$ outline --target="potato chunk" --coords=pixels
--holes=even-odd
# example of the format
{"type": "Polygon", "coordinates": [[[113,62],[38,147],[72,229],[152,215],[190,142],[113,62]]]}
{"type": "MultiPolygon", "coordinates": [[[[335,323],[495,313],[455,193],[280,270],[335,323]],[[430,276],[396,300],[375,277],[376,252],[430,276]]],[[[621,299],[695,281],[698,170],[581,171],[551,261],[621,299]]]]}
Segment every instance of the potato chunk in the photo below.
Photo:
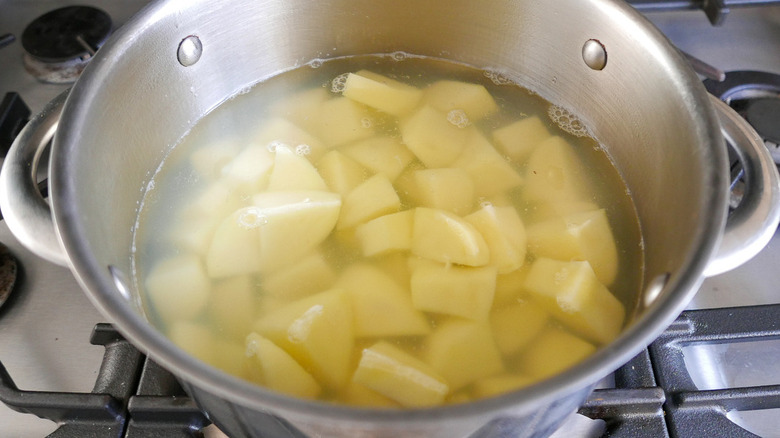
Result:
{"type": "Polygon", "coordinates": [[[409,112],[416,106],[422,95],[422,91],[412,86],[375,74],[371,75],[364,72],[348,73],[344,88],[343,95],[351,99],[364,104],[368,106],[395,116],[402,116],[409,112]]]}
{"type": "Polygon", "coordinates": [[[260,264],[260,271],[269,272],[289,264],[310,252],[328,236],[336,225],[341,208],[341,200],[338,194],[321,191],[286,191],[282,192],[264,192],[253,197],[253,205],[251,212],[256,215],[253,224],[258,233],[260,264]]]}
{"type": "Polygon", "coordinates": [[[214,233],[206,257],[206,265],[209,277],[218,278],[254,273],[260,270],[262,259],[258,229],[261,219],[262,213],[257,207],[245,207],[236,211],[223,220],[214,233]]]}
{"type": "Polygon", "coordinates": [[[338,289],[332,289],[294,302],[281,308],[257,321],[254,327],[257,333],[267,338],[286,351],[324,386],[334,390],[344,387],[348,379],[352,365],[352,352],[354,343],[352,310],[350,301],[345,291],[338,289]]]}
{"type": "Polygon", "coordinates": [[[373,136],[374,131],[369,122],[371,118],[367,108],[361,104],[345,97],[335,97],[324,102],[320,105],[318,117],[319,124],[317,132],[326,146],[330,148],[373,136]]]}
{"type": "Polygon", "coordinates": [[[361,357],[353,378],[354,381],[407,407],[426,407],[440,405],[449,392],[449,388],[445,380],[428,365],[400,349],[386,342],[382,341],[362,351],[361,357]]]}
{"type": "Polygon", "coordinates": [[[554,136],[546,140],[536,148],[529,158],[526,167],[526,179],[523,194],[528,201],[566,202],[589,201],[590,189],[586,177],[586,173],[582,166],[581,162],[572,148],[562,137],[554,136]]]}
{"type": "Polygon", "coordinates": [[[412,302],[415,308],[420,310],[463,317],[476,320],[486,320],[493,302],[496,278],[496,268],[491,266],[477,268],[447,265],[435,263],[424,263],[414,269],[411,279],[411,290],[412,302]]]}
{"type": "Polygon", "coordinates": [[[327,191],[328,188],[325,182],[311,163],[303,156],[295,152],[288,147],[284,146],[276,146],[274,164],[269,177],[267,191],[283,191],[304,190],[327,191]]]}
{"type": "Polygon", "coordinates": [[[246,338],[246,354],[250,359],[250,368],[249,375],[251,380],[272,390],[289,395],[310,399],[315,398],[321,391],[320,387],[312,376],[286,352],[269,340],[256,333],[251,333],[246,338]]]}
{"type": "Polygon", "coordinates": [[[384,254],[393,251],[401,251],[410,249],[412,238],[412,231],[414,212],[413,210],[406,210],[401,212],[385,215],[367,222],[358,226],[355,231],[357,237],[361,244],[363,255],[370,257],[371,256],[384,254]]]}
{"type": "Polygon", "coordinates": [[[418,170],[414,172],[414,192],[410,195],[418,200],[420,206],[446,210],[459,215],[468,214],[472,209],[475,198],[475,185],[470,175],[461,168],[443,168],[441,169],[430,169],[418,170]]]}
{"type": "Polygon", "coordinates": [[[213,325],[222,336],[243,342],[247,334],[251,332],[251,328],[255,317],[255,308],[254,283],[251,276],[245,275],[228,278],[218,282],[214,285],[207,308],[207,312],[213,325]]]}
{"type": "Polygon", "coordinates": [[[245,193],[252,193],[264,189],[267,185],[269,176],[274,163],[274,155],[265,145],[257,144],[252,144],[242,150],[228,163],[222,169],[222,175],[225,181],[229,183],[231,187],[236,187],[245,193]]]}
{"type": "Polygon", "coordinates": [[[440,325],[430,336],[426,344],[425,361],[441,374],[450,385],[451,390],[455,391],[471,383],[489,376],[501,373],[504,369],[502,359],[493,339],[490,329],[487,324],[463,320],[450,320],[440,325]]]}
{"type": "Polygon", "coordinates": [[[426,167],[433,168],[447,167],[455,161],[462,153],[469,130],[457,127],[449,122],[445,114],[429,106],[424,106],[399,123],[403,142],[426,167]]]}
{"type": "Polygon", "coordinates": [[[496,130],[492,134],[493,140],[499,150],[516,162],[524,162],[538,145],[552,135],[538,116],[531,116],[519,120],[496,130]]]}
{"type": "Polygon", "coordinates": [[[285,146],[314,162],[319,159],[326,150],[326,145],[317,137],[304,130],[295,124],[288,120],[280,117],[272,117],[260,125],[254,137],[255,143],[272,151],[276,146],[281,145],[285,146]]]}
{"type": "Polygon", "coordinates": [[[207,304],[211,289],[211,283],[198,256],[191,254],[184,254],[160,261],[153,267],[147,276],[145,281],[146,291],[153,307],[163,321],[169,321],[194,318],[202,312],[207,304]]]}
{"type": "Polygon", "coordinates": [[[600,282],[607,286],[611,285],[614,281],[618,271],[618,257],[617,248],[606,213],[604,209],[600,209],[567,215],[561,218],[554,218],[544,222],[532,225],[528,229],[528,242],[530,251],[538,256],[564,260],[580,261],[584,260],[589,262],[600,282]]]}
{"type": "Polygon", "coordinates": [[[507,356],[512,355],[520,351],[530,342],[538,336],[547,325],[550,317],[548,312],[544,310],[538,305],[530,301],[518,301],[490,312],[490,323],[496,343],[501,353],[507,356]]]}
{"type": "Polygon", "coordinates": [[[521,356],[519,366],[527,375],[537,378],[545,378],[558,374],[580,362],[595,352],[595,346],[576,336],[564,330],[557,328],[550,328],[545,331],[533,341],[521,356]]]}
{"type": "Polygon", "coordinates": [[[483,85],[458,81],[448,80],[441,80],[432,84],[424,90],[425,92],[424,98],[425,102],[438,110],[446,113],[452,110],[461,110],[466,113],[470,121],[474,122],[492,114],[499,109],[495,101],[491,95],[483,85]]]}
{"type": "Polygon", "coordinates": [[[512,207],[495,207],[487,204],[477,211],[463,218],[468,222],[473,225],[486,241],[490,254],[490,264],[498,268],[498,273],[503,274],[513,271],[525,264],[526,248],[526,237],[525,228],[516,210],[512,207]]]}
{"type": "Polygon", "coordinates": [[[352,159],[337,150],[333,150],[326,153],[317,164],[321,176],[331,190],[345,196],[364,181],[370,176],[370,171],[352,159]]]}
{"type": "Polygon", "coordinates": [[[271,298],[279,302],[289,302],[330,288],[337,279],[333,269],[327,262],[321,252],[315,251],[302,257],[298,261],[275,272],[269,274],[262,279],[262,289],[266,298],[271,298]]]}
{"type": "Polygon", "coordinates": [[[390,181],[383,174],[376,174],[358,186],[344,198],[344,202],[338,222],[337,229],[341,230],[352,227],[390,213],[397,212],[401,206],[400,200],[390,181]]]}
{"type": "Polygon", "coordinates": [[[618,335],[623,325],[625,310],[623,306],[598,279],[587,261],[575,262],[567,262],[544,258],[538,258],[531,266],[525,281],[525,287],[539,303],[544,308],[574,333],[592,341],[602,344],[610,342],[618,335]]]}
{"type": "Polygon", "coordinates": [[[484,239],[476,229],[462,218],[444,210],[419,207],[415,209],[412,239],[412,253],[420,257],[444,263],[455,263],[470,266],[483,266],[489,263],[490,257],[489,249],[484,239]]]}
{"type": "Polygon", "coordinates": [[[379,173],[383,174],[391,181],[395,180],[409,163],[414,159],[414,156],[408,148],[402,144],[398,138],[378,136],[362,140],[353,144],[340,148],[341,152],[375,173],[379,173]]]}
{"type": "Polygon", "coordinates": [[[506,159],[499,154],[485,137],[475,129],[469,133],[462,155],[451,165],[463,169],[470,175],[475,187],[475,195],[482,197],[490,197],[505,192],[522,184],[523,178],[510,164],[506,159]]]}
{"type": "Polygon", "coordinates": [[[347,268],[337,282],[336,286],[347,291],[353,305],[354,331],[356,337],[403,336],[411,336],[429,334],[430,328],[424,315],[413,307],[409,292],[400,286],[390,277],[379,269],[367,264],[354,264],[347,268]]]}

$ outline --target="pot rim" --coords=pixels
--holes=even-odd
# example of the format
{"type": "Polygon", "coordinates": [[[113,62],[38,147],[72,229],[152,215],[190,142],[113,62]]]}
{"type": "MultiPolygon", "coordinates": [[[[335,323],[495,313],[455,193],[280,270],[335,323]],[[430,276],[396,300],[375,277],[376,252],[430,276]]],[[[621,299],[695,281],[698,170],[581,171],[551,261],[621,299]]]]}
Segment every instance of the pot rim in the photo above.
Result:
{"type": "Polygon", "coordinates": [[[79,124],[89,119],[90,105],[100,84],[94,84],[110,70],[113,62],[144,28],[153,24],[166,14],[176,13],[171,3],[163,1],[149,5],[118,31],[102,49],[73,88],[67,100],[55,139],[50,166],[51,202],[55,226],[74,274],[94,305],[114,322],[118,330],[142,351],[186,381],[230,401],[255,409],[297,413],[358,422],[433,422],[452,417],[478,416],[499,410],[537,409],[541,403],[554,400],[596,383],[645,348],[682,312],[701,284],[705,267],[718,246],[725,223],[727,183],[720,170],[726,166],[726,156],[718,121],[705,90],[682,56],[677,52],[665,36],[630,6],[607,0],[593,0],[615,17],[631,20],[644,40],[653,44],[650,49],[670,65],[674,80],[688,84],[685,106],[695,113],[698,121],[697,134],[710,150],[712,174],[703,188],[703,204],[715,213],[703,216],[699,229],[693,231],[696,250],[688,254],[681,270],[673,275],[658,299],[650,305],[643,316],[622,331],[619,337],[579,364],[547,380],[498,396],[465,403],[431,408],[394,410],[360,408],[300,399],[279,394],[225,373],[194,359],[177,347],[132,308],[116,289],[107,268],[94,257],[85,242],[86,231],[72,201],[78,188],[69,181],[68,168],[72,168],[67,151],[79,146],[79,124]]]}

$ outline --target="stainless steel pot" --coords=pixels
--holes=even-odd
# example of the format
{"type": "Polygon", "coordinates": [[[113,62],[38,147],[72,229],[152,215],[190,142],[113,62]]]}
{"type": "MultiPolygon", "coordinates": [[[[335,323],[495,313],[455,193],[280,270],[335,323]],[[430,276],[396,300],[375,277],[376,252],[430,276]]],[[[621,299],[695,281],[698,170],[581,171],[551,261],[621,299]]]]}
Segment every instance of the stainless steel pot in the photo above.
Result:
{"type": "Polygon", "coordinates": [[[180,377],[192,397],[230,437],[267,436],[443,436],[545,436],[584,401],[596,382],[646,347],[684,308],[705,276],[734,267],[760,250],[773,234],[780,219],[780,185],[774,164],[755,133],[719,101],[711,99],[685,61],[661,33],[623,2],[608,0],[498,0],[486,3],[469,0],[287,0],[171,1],[153,3],[126,25],[102,48],[67,97],[62,96],[27,126],[5,161],[0,179],[0,206],[13,233],[32,250],[49,260],[69,266],[95,305],[138,347],[180,377]],[[576,367],[537,385],[487,400],[433,409],[396,411],[365,410],[292,399],[235,379],[186,355],[147,322],[129,277],[133,226],[144,189],[164,156],[195,122],[229,96],[262,79],[317,58],[397,51],[446,58],[498,71],[558,105],[575,110],[606,148],[630,189],[638,211],[646,250],[645,283],[637,313],[621,337],[576,367]],[[739,209],[726,220],[728,188],[725,149],[721,130],[736,142],[746,168],[749,190],[739,209]],[[50,206],[36,193],[31,176],[45,145],[54,134],[50,163],[50,206]]]}

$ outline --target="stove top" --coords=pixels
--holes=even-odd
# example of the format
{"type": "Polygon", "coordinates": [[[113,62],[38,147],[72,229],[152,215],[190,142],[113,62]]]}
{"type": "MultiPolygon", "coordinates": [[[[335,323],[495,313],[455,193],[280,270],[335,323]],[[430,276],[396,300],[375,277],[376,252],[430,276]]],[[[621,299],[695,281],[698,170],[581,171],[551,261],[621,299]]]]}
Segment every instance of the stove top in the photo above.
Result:
{"type": "MultiPolygon", "coordinates": [[[[776,235],[764,251],[749,263],[733,271],[706,280],[689,309],[656,343],[621,369],[579,410],[584,416],[606,420],[596,425],[597,435],[618,437],[653,436],[691,437],[696,436],[780,437],[780,372],[775,365],[780,361],[780,270],[775,267],[780,258],[780,235],[776,235]],[[752,432],[731,428],[736,422],[752,432]]],[[[117,351],[132,358],[133,387],[143,395],[135,405],[139,412],[156,415],[145,410],[154,399],[159,384],[178,397],[182,395],[166,374],[101,324],[108,321],[92,306],[68,270],[40,260],[22,247],[0,221],[0,240],[19,261],[16,289],[0,310],[0,358],[7,374],[0,368],[0,377],[25,391],[69,392],[114,391],[113,375],[100,364],[117,360],[117,351]]],[[[710,10],[709,17],[724,22],[715,28],[696,6],[701,2],[637,1],[635,3],[680,49],[725,72],[750,70],[780,75],[780,7],[776,2],[757,7],[710,10]]],[[[71,2],[49,1],[0,0],[0,66],[0,95],[16,91],[34,115],[68,85],[41,82],[25,71],[21,38],[25,26],[35,18],[71,2]]],[[[41,437],[56,431],[58,424],[15,411],[0,402],[0,435],[14,437],[41,437]]],[[[143,0],[104,1],[90,0],[79,2],[107,11],[115,28],[147,3],[143,0]]],[[[213,426],[202,431],[193,425],[185,430],[155,429],[163,423],[142,423],[133,436],[220,436],[213,426]]],[[[177,412],[202,426],[208,422],[185,404],[177,412]]],[[[580,430],[593,430],[593,424],[579,416],[569,422],[580,430]]],[[[576,436],[567,428],[556,436],[576,436]]],[[[737,4],[746,2],[706,2],[710,4],[737,4]]],[[[72,436],[98,436],[78,433],[72,436]]],[[[118,393],[117,400],[128,400],[118,393]]]]}

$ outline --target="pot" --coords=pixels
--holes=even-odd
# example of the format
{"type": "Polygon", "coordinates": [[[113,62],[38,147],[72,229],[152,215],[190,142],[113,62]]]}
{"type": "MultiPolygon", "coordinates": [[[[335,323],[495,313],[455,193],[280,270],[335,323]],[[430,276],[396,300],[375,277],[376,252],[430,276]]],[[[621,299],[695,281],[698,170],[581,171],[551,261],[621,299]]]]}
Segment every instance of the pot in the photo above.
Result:
{"type": "Polygon", "coordinates": [[[185,389],[214,422],[231,437],[369,436],[374,437],[421,436],[546,436],[585,400],[596,383],[648,345],[686,306],[704,277],[735,267],[759,251],[773,234],[780,219],[780,184],[775,166],[756,133],[721,102],[709,96],[684,59],[658,30],[623,2],[608,0],[498,0],[488,3],[465,0],[356,0],[172,1],[154,2],[125,25],[101,49],[68,95],[62,95],[24,129],[7,157],[0,176],[0,204],[10,229],[31,251],[70,268],[92,301],[133,344],[180,378],[185,389]],[[397,51],[449,59],[496,71],[531,89],[554,104],[574,110],[608,152],[633,195],[645,244],[645,278],[638,309],[620,337],[580,364],[548,380],[511,393],[471,403],[428,409],[393,411],[352,408],[289,398],[234,378],[183,353],[148,322],[130,276],[133,227],[144,190],[163,158],[195,122],[230,96],[263,79],[318,58],[397,51]],[[728,176],[723,134],[734,142],[745,166],[749,188],[740,206],[727,220],[728,176]],[[49,168],[50,206],[39,196],[31,177],[43,150],[53,135],[49,168]]]}

